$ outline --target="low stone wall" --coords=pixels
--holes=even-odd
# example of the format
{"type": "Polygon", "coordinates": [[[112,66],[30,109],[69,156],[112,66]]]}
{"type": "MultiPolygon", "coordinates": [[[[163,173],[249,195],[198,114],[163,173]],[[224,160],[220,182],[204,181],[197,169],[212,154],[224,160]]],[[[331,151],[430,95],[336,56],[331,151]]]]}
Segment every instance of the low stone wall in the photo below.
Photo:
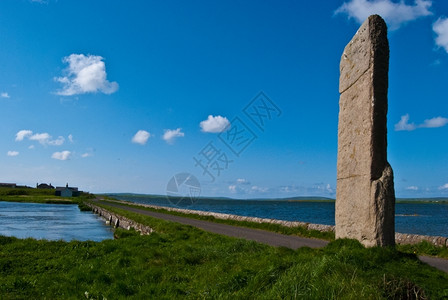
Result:
{"type": "MultiPolygon", "coordinates": [[[[265,223],[276,224],[288,227],[295,227],[302,226],[309,230],[317,230],[323,232],[335,232],[335,226],[294,221],[288,221],[273,219],[253,217],[241,216],[229,214],[193,210],[168,207],[136,203],[131,203],[133,205],[152,208],[155,209],[160,209],[188,214],[194,214],[204,216],[211,216],[218,219],[228,220],[243,221],[259,223],[265,223]]],[[[422,241],[426,241],[436,246],[444,246],[448,247],[448,238],[444,237],[440,237],[420,235],[411,234],[395,233],[395,240],[397,244],[416,244],[422,241]]],[[[128,204],[131,202],[117,200],[113,202],[128,204]]]]}
{"type": "MultiPolygon", "coordinates": [[[[167,211],[178,212],[186,214],[193,214],[203,216],[211,216],[217,219],[243,221],[259,223],[265,223],[276,224],[288,227],[297,227],[299,226],[304,227],[309,230],[317,230],[323,232],[329,232],[334,231],[335,226],[295,221],[288,221],[273,219],[253,217],[241,216],[229,214],[220,213],[177,208],[168,207],[151,205],[136,203],[131,203],[133,205],[151,208],[156,209],[162,209],[167,211]]],[[[113,202],[125,204],[131,204],[129,202],[117,200],[113,202]]]]}
{"type": "Polygon", "coordinates": [[[434,236],[430,236],[420,235],[410,234],[396,233],[395,236],[395,240],[397,244],[415,244],[419,243],[423,241],[426,241],[436,246],[444,246],[448,247],[448,238],[444,237],[434,236]]]}
{"type": "Polygon", "coordinates": [[[143,235],[148,235],[154,231],[153,229],[148,226],[143,225],[125,217],[113,213],[101,207],[94,205],[90,203],[84,203],[91,208],[93,212],[97,214],[106,220],[106,224],[113,226],[115,228],[119,227],[128,230],[132,228],[139,232],[143,235]]]}

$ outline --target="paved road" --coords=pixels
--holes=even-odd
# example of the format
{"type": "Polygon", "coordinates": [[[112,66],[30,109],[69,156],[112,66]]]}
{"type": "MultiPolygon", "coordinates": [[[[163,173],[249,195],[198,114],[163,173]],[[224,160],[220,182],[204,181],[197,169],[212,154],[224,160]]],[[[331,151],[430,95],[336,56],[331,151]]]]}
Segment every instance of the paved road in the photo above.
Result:
{"type": "MultiPolygon", "coordinates": [[[[320,248],[325,247],[328,243],[328,241],[306,238],[290,235],[285,235],[264,230],[247,228],[212,222],[177,216],[140,209],[108,202],[98,201],[100,203],[156,218],[193,226],[204,230],[210,232],[243,239],[251,240],[277,247],[280,246],[296,249],[301,247],[320,248]]],[[[419,256],[419,259],[427,264],[447,273],[448,273],[448,260],[439,258],[424,256],[419,256]]]]}
{"type": "Polygon", "coordinates": [[[435,257],[421,256],[419,256],[419,259],[424,262],[431,266],[436,268],[447,273],[448,273],[448,260],[446,259],[439,258],[435,257]]]}
{"type": "Polygon", "coordinates": [[[313,248],[318,248],[325,247],[328,243],[328,241],[281,234],[262,230],[235,226],[183,217],[139,209],[108,202],[100,202],[99,203],[127,210],[133,212],[153,217],[196,227],[204,230],[210,232],[224,235],[238,238],[242,238],[274,246],[282,246],[294,249],[307,246],[313,248]]]}

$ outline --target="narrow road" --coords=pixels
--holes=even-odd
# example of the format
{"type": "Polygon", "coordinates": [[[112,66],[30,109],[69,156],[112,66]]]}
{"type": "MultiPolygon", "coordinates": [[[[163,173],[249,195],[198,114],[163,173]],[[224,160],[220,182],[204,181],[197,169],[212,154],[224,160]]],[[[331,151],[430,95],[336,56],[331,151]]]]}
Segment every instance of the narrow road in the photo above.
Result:
{"type": "Polygon", "coordinates": [[[130,207],[108,202],[98,201],[99,203],[110,206],[115,207],[136,213],[156,218],[193,226],[204,230],[210,232],[243,239],[251,240],[277,247],[280,246],[296,249],[301,247],[320,248],[325,247],[329,242],[323,240],[299,237],[297,236],[287,235],[256,229],[247,228],[212,222],[177,216],[130,207]]]}
{"type": "MultiPolygon", "coordinates": [[[[286,235],[258,229],[254,229],[200,220],[144,210],[103,201],[95,201],[97,202],[106,205],[126,210],[132,212],[156,218],[196,227],[204,230],[210,232],[238,238],[242,238],[277,247],[281,246],[293,249],[297,249],[301,247],[320,248],[324,247],[330,242],[323,240],[306,238],[290,235],[286,235]]],[[[448,260],[440,258],[424,256],[419,256],[419,259],[427,264],[444,272],[448,273],[448,260]]]]}

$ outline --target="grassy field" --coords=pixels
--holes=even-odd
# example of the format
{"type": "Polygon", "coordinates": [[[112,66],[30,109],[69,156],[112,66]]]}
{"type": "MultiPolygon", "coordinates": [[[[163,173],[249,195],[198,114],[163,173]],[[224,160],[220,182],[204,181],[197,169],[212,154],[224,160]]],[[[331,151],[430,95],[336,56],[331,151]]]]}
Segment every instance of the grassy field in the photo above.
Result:
{"type": "MultiPolygon", "coordinates": [[[[354,240],[336,240],[323,249],[302,248],[297,250],[272,247],[248,241],[208,233],[195,228],[152,218],[114,208],[109,209],[156,229],[156,233],[146,236],[140,236],[134,231],[116,230],[117,239],[98,242],[24,240],[0,236],[0,299],[33,299],[37,298],[58,299],[120,299],[124,298],[145,299],[175,299],[179,298],[196,299],[364,299],[448,299],[448,275],[420,262],[414,253],[405,253],[394,248],[374,248],[366,249],[354,240]]],[[[6,195],[13,197],[21,195],[6,195]]]]}
{"type": "Polygon", "coordinates": [[[448,275],[423,264],[414,255],[402,253],[392,248],[376,248],[366,249],[357,242],[350,240],[336,240],[323,249],[302,248],[296,251],[284,248],[275,248],[252,242],[212,234],[197,229],[131,213],[125,215],[155,229],[157,233],[146,236],[138,236],[135,232],[118,230],[115,234],[119,239],[100,242],[51,242],[0,237],[0,298],[22,298],[79,299],[87,296],[92,299],[143,298],[172,299],[178,298],[203,299],[227,298],[244,299],[390,299],[411,299],[414,295],[419,299],[441,299],[448,296],[448,275]]]}

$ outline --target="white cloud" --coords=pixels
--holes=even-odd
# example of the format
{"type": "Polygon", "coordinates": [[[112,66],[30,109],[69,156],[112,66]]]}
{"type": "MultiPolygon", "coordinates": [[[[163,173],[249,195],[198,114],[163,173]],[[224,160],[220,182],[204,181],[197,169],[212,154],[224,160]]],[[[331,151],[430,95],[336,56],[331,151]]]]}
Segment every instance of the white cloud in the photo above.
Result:
{"type": "Polygon", "coordinates": [[[69,151],[62,151],[60,152],[55,152],[52,154],[52,158],[58,160],[63,160],[61,161],[69,160],[71,156],[72,153],[69,151]]]}
{"type": "Polygon", "coordinates": [[[33,132],[30,130],[21,130],[16,134],[16,138],[15,141],[23,141],[25,137],[27,137],[31,136],[33,132]]]}
{"type": "Polygon", "coordinates": [[[43,145],[47,144],[51,137],[48,133],[38,133],[29,137],[30,140],[37,141],[43,145]]]}
{"type": "Polygon", "coordinates": [[[57,139],[53,140],[49,140],[46,142],[50,145],[55,146],[59,146],[63,144],[65,142],[65,138],[61,136],[60,135],[57,139]]]}
{"type": "Polygon", "coordinates": [[[239,178],[241,179],[237,179],[237,183],[240,184],[246,185],[250,185],[250,183],[247,179],[239,178]]]}
{"type": "Polygon", "coordinates": [[[22,141],[26,138],[27,138],[32,141],[36,141],[43,145],[60,146],[65,142],[65,138],[61,136],[60,136],[56,139],[52,139],[51,135],[47,133],[39,133],[33,134],[32,130],[20,130],[16,135],[16,139],[14,140],[19,142],[22,141]]]}
{"type": "Polygon", "coordinates": [[[7,154],[7,156],[11,156],[12,157],[20,155],[19,154],[19,152],[15,151],[8,151],[7,154]]]}
{"type": "Polygon", "coordinates": [[[260,187],[255,185],[251,187],[251,192],[258,193],[264,193],[268,191],[269,189],[264,187],[260,187]]]}
{"type": "Polygon", "coordinates": [[[56,139],[52,139],[52,136],[47,133],[38,133],[29,137],[29,139],[33,141],[37,141],[41,144],[43,145],[60,146],[65,142],[65,138],[61,136],[60,136],[56,139]]]}
{"type": "Polygon", "coordinates": [[[409,186],[405,188],[406,190],[417,191],[420,189],[416,186],[409,186]]]}
{"type": "Polygon", "coordinates": [[[443,47],[448,54],[448,18],[439,18],[433,25],[433,30],[437,35],[435,42],[439,47],[443,47]]]}
{"type": "Polygon", "coordinates": [[[33,145],[31,145],[27,148],[30,149],[34,149],[36,147],[33,145]]]}
{"type": "Polygon", "coordinates": [[[178,128],[174,130],[166,129],[164,131],[163,140],[170,144],[174,143],[175,139],[179,137],[184,137],[185,135],[182,131],[181,133],[181,128],[178,128]]]}
{"type": "Polygon", "coordinates": [[[118,82],[110,82],[105,78],[107,77],[104,58],[100,56],[79,54],[71,54],[71,55],[63,58],[63,62],[69,64],[66,70],[67,76],[59,77],[54,79],[64,85],[63,89],[57,92],[58,95],[69,96],[80,94],[101,92],[107,94],[111,94],[118,90],[118,82]]]}
{"type": "Polygon", "coordinates": [[[85,153],[80,156],[83,158],[85,158],[93,156],[93,154],[89,153],[85,153]]]}
{"type": "Polygon", "coordinates": [[[409,123],[409,114],[407,114],[402,116],[400,121],[396,124],[395,125],[395,131],[401,131],[405,130],[410,131],[414,130],[418,128],[436,128],[445,126],[448,122],[448,118],[441,117],[437,117],[425,120],[423,124],[417,125],[413,123],[409,123]]]}
{"type": "Polygon", "coordinates": [[[151,136],[152,135],[148,132],[144,130],[139,130],[134,136],[132,139],[132,142],[137,144],[144,145],[146,144],[148,140],[151,136]]]}
{"type": "Polygon", "coordinates": [[[237,186],[235,185],[229,185],[228,188],[230,192],[235,193],[237,192],[237,186]]]}
{"type": "Polygon", "coordinates": [[[439,187],[439,190],[448,190],[448,183],[444,184],[443,186],[439,187]]]}
{"type": "Polygon", "coordinates": [[[230,123],[228,119],[224,117],[220,116],[215,116],[209,115],[207,120],[200,122],[200,126],[203,132],[215,133],[219,133],[224,131],[227,130],[230,123]]]}
{"type": "Polygon", "coordinates": [[[0,95],[0,97],[5,98],[10,98],[9,94],[6,92],[2,92],[0,95]]]}
{"type": "Polygon", "coordinates": [[[446,126],[444,125],[448,124],[448,119],[439,116],[434,118],[425,120],[424,123],[419,126],[419,127],[426,128],[436,128],[446,126]]]}
{"type": "Polygon", "coordinates": [[[400,120],[396,125],[395,123],[395,131],[405,131],[403,130],[410,131],[414,130],[417,128],[415,124],[413,123],[410,124],[408,123],[409,119],[409,114],[405,114],[407,115],[403,115],[400,120]]]}
{"type": "Polygon", "coordinates": [[[70,142],[70,143],[74,143],[73,136],[72,134],[69,134],[68,138],[70,142]]]}
{"type": "Polygon", "coordinates": [[[349,18],[355,19],[359,23],[363,23],[371,14],[377,14],[383,17],[389,25],[391,30],[397,29],[404,23],[415,20],[420,17],[432,15],[432,13],[429,9],[432,4],[432,0],[415,0],[413,5],[406,4],[405,1],[394,2],[391,0],[352,0],[343,3],[335,12],[335,14],[347,14],[349,18]]]}

